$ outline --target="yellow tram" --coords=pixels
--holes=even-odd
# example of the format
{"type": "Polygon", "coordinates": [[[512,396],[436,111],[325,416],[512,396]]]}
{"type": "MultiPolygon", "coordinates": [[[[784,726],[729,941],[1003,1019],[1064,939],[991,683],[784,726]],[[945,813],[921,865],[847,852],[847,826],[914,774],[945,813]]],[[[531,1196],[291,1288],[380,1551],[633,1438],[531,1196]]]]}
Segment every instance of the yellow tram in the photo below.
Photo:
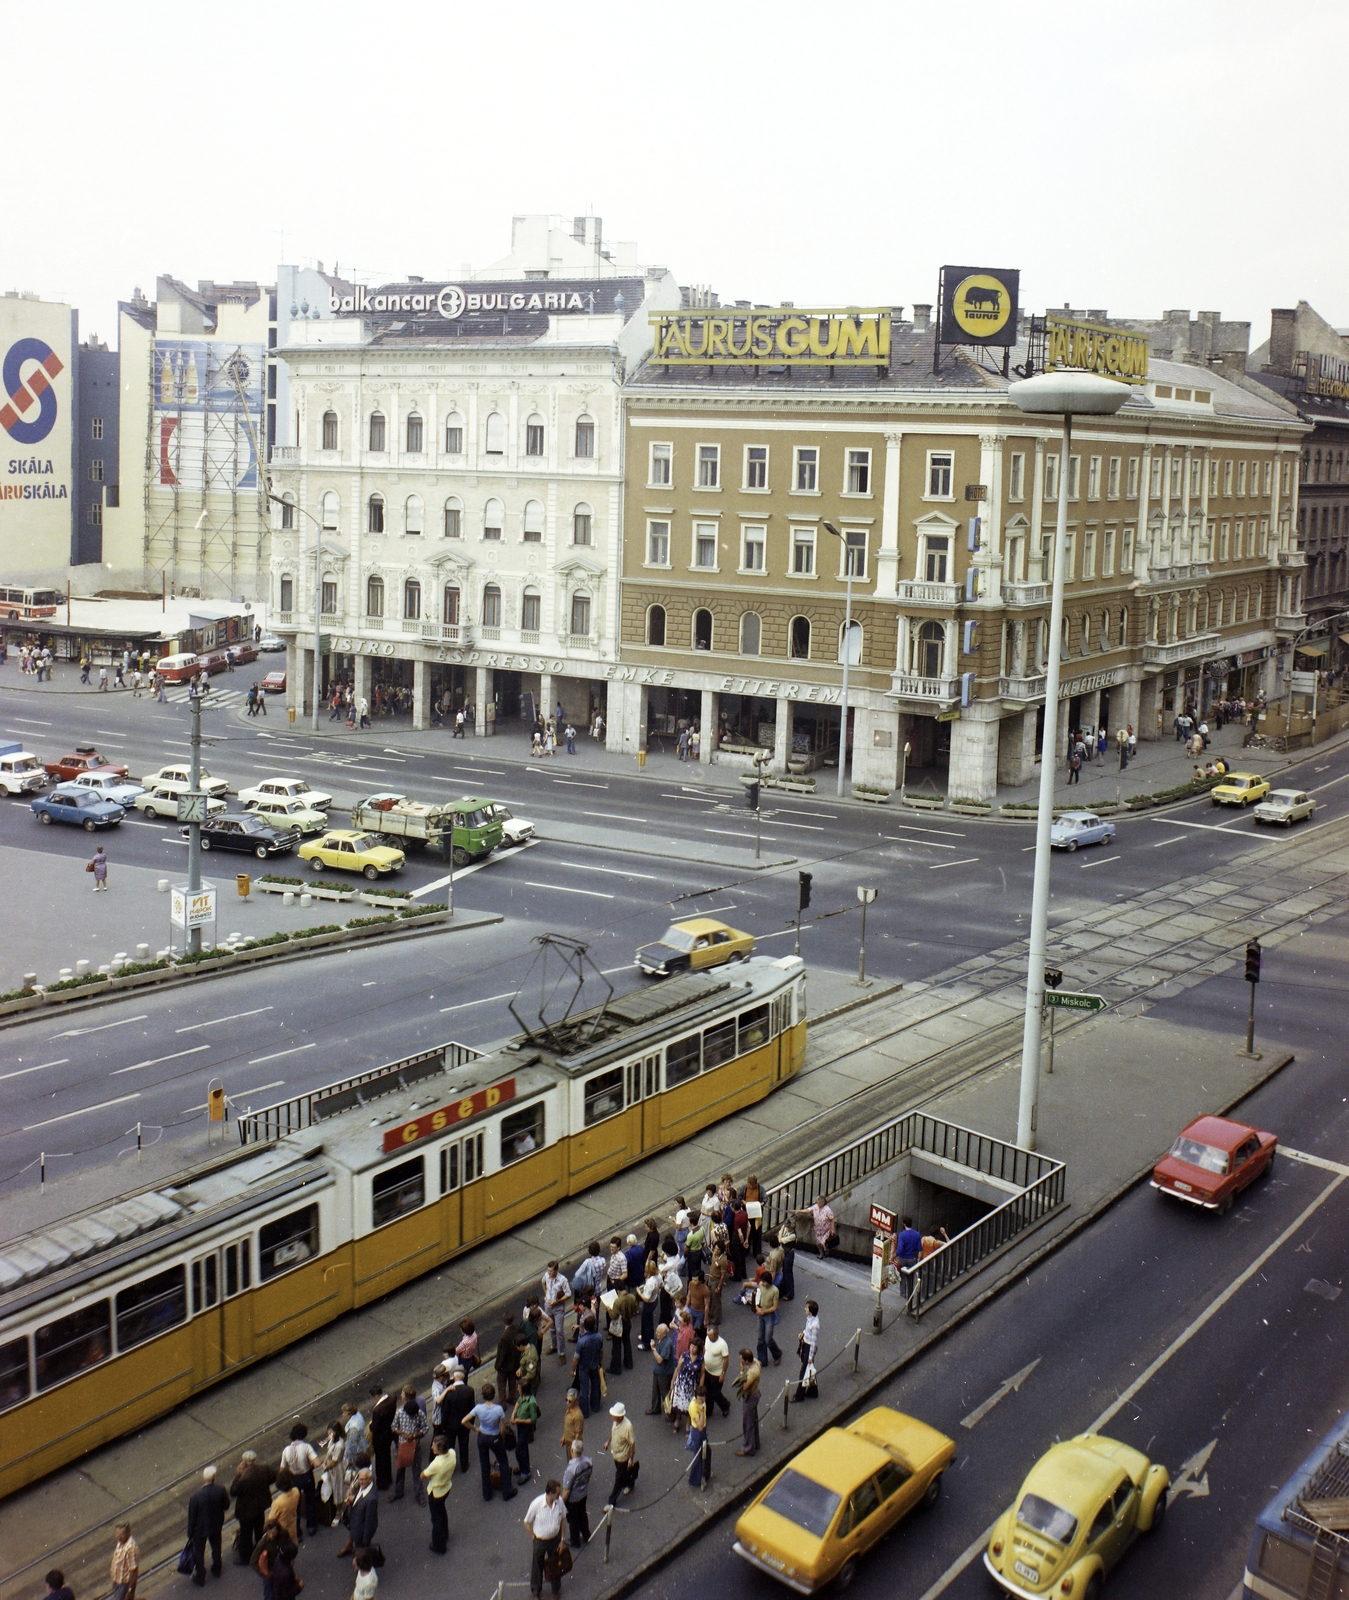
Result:
{"type": "Polygon", "coordinates": [[[108,1441],[146,1424],[204,1388],[644,1158],[761,1099],[802,1067],[806,1042],[805,973],[800,958],[754,958],[717,972],[689,974],[571,1017],[564,1032],[526,1033],[485,1054],[446,1045],[241,1121],[241,1148],[205,1161],[160,1185],[0,1245],[0,1495],[8,1494],[108,1441]]]}

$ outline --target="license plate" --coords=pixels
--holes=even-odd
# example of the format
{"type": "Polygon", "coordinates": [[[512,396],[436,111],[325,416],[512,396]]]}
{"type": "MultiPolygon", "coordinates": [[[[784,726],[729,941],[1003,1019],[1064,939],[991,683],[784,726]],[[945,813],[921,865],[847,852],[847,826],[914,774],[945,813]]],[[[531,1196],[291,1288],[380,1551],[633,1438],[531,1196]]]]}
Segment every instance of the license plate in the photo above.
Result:
{"type": "Polygon", "coordinates": [[[1192,1186],[1176,1179],[1174,1186],[1177,1190],[1188,1194],[1192,1192],[1192,1186]]]}
{"type": "Polygon", "coordinates": [[[1039,1570],[1029,1566],[1017,1558],[1014,1562],[1014,1569],[1018,1575],[1038,1584],[1040,1578],[1039,1570]]]}

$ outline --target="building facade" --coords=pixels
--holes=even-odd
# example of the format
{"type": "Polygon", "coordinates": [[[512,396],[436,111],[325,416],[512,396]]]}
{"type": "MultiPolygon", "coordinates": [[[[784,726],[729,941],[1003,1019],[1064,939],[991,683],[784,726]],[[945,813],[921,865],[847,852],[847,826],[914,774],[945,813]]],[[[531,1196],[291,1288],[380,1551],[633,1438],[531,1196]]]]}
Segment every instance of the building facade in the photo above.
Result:
{"type": "Polygon", "coordinates": [[[0,297],[0,365],[3,369],[3,391],[0,396],[0,532],[4,562],[0,582],[64,588],[72,553],[73,509],[77,486],[76,369],[78,350],[78,315],[69,305],[43,301],[33,294],[7,293],[0,297]]]}
{"type": "Polygon", "coordinates": [[[288,641],[289,691],[295,705],[309,704],[315,689],[314,608],[317,601],[323,638],[318,687],[339,676],[370,698],[381,687],[411,697],[414,726],[426,726],[433,706],[472,707],[478,733],[561,703],[574,721],[604,708],[606,667],[617,659],[622,456],[621,383],[649,347],[648,311],[679,302],[679,288],[665,268],[641,269],[603,249],[597,218],[582,218],[569,230],[545,218],[515,218],[512,255],[477,275],[445,282],[333,288],[330,318],[295,323],[283,348],[298,443],[274,448],[271,584],[272,623],[288,641]],[[322,571],[315,571],[315,539],[322,531],[322,571]]]}
{"type": "Polygon", "coordinates": [[[106,509],[120,507],[120,368],[119,355],[94,338],[78,346],[75,379],[75,459],[70,566],[101,566],[103,521],[106,509]]]}
{"type": "MultiPolygon", "coordinates": [[[[1057,419],[1028,419],[1010,401],[1006,379],[957,350],[944,352],[937,373],[925,306],[911,323],[890,312],[886,359],[817,366],[661,364],[663,341],[627,384],[622,659],[610,669],[610,745],[637,750],[697,723],[705,761],[771,749],[774,768],[808,770],[838,761],[848,572],[852,574],[849,707],[852,782],[886,790],[931,776],[955,797],[983,800],[1033,778],[1043,717],[1053,534],[1059,494],[1069,496],[1061,691],[1069,727],[1129,726],[1154,739],[1185,705],[1272,688],[1277,641],[1301,627],[1302,556],[1295,546],[1299,454],[1306,428],[1291,405],[1246,378],[1159,360],[1114,419],[1078,419],[1070,462],[1061,467],[1057,419]]],[[[694,350],[746,348],[748,312],[691,331],[694,350]]],[[[843,313],[795,319],[824,350],[843,313]]]]}

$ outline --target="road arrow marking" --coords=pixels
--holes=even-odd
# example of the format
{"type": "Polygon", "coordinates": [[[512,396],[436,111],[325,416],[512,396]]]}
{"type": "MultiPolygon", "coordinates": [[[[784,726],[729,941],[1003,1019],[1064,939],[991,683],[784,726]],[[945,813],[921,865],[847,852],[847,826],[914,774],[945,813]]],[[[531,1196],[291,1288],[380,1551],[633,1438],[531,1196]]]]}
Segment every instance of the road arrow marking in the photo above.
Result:
{"type": "Polygon", "coordinates": [[[1184,1493],[1191,1498],[1208,1497],[1210,1493],[1207,1471],[1207,1465],[1217,1443],[1216,1439],[1185,1461],[1170,1485],[1170,1495],[1173,1499],[1184,1493]]]}
{"type": "Polygon", "coordinates": [[[967,1429],[972,1429],[1004,1398],[1010,1393],[1018,1391],[1023,1384],[1039,1364],[1041,1358],[1037,1358],[1019,1372],[1003,1382],[994,1393],[977,1408],[962,1420],[961,1426],[967,1429]]]}

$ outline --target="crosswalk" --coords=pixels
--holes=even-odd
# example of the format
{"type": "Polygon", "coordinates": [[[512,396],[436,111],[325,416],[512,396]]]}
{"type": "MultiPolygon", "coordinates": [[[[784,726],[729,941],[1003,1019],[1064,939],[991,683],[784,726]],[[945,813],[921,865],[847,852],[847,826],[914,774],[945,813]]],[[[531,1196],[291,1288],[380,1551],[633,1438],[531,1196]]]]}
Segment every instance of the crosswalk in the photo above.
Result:
{"type": "MultiPolygon", "coordinates": [[[[212,686],[210,692],[203,699],[203,707],[236,709],[246,701],[247,689],[223,689],[212,686]]],[[[170,704],[188,704],[191,698],[188,687],[176,687],[166,690],[166,698],[170,704]]]]}

